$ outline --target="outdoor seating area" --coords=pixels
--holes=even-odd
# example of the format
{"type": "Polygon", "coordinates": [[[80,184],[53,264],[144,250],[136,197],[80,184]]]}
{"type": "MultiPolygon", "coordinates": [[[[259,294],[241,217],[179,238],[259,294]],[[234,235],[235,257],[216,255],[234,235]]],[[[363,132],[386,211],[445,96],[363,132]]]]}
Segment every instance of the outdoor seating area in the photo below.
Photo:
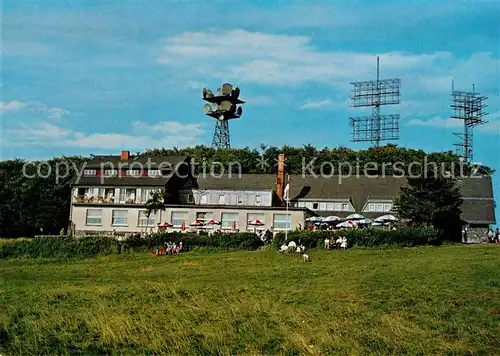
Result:
{"type": "Polygon", "coordinates": [[[395,229],[399,219],[391,214],[382,215],[372,220],[360,214],[355,213],[343,218],[336,216],[318,217],[320,216],[311,217],[306,219],[306,229],[311,230],[330,230],[346,228],[360,228],[375,227],[395,229]]]}

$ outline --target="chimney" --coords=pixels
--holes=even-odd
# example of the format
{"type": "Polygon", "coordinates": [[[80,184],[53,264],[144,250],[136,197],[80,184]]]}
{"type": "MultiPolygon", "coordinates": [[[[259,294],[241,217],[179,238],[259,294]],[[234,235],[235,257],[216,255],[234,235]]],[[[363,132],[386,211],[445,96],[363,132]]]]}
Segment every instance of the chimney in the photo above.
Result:
{"type": "Polygon", "coordinates": [[[120,160],[125,161],[130,159],[130,151],[121,151],[121,156],[120,160]]]}
{"type": "Polygon", "coordinates": [[[283,154],[279,154],[278,161],[278,168],[276,184],[276,192],[280,200],[283,200],[284,184],[284,169],[285,163],[284,165],[285,159],[285,155],[283,154]]]}

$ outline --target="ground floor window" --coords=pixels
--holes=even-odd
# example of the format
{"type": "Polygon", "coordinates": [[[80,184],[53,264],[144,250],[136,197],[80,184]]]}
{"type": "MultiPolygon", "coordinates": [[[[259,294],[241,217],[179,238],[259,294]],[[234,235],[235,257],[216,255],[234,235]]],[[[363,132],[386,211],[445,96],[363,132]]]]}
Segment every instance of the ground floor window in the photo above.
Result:
{"type": "Polygon", "coordinates": [[[273,224],[273,228],[276,230],[290,230],[291,228],[291,215],[289,214],[274,214],[273,224]]]}
{"type": "Polygon", "coordinates": [[[198,220],[204,223],[206,223],[213,219],[213,213],[211,212],[197,212],[196,215],[196,220],[198,220]]]}
{"type": "Polygon", "coordinates": [[[126,210],[113,210],[112,213],[112,225],[115,226],[128,226],[128,211],[126,210]]]}
{"type": "Polygon", "coordinates": [[[146,227],[146,226],[150,227],[154,227],[156,222],[155,221],[155,216],[154,212],[152,212],[148,220],[147,215],[147,211],[139,211],[138,226],[142,227],[146,227]]]}
{"type": "Polygon", "coordinates": [[[99,226],[102,225],[102,209],[87,209],[86,220],[86,225],[95,225],[99,226]]]}
{"type": "Polygon", "coordinates": [[[222,229],[232,229],[234,224],[237,230],[238,228],[239,230],[239,217],[238,213],[222,213],[221,215],[221,219],[222,229]]]}
{"type": "Polygon", "coordinates": [[[175,227],[181,227],[183,222],[187,225],[191,222],[187,222],[188,212],[182,211],[173,211],[171,215],[171,224],[175,227]]]}

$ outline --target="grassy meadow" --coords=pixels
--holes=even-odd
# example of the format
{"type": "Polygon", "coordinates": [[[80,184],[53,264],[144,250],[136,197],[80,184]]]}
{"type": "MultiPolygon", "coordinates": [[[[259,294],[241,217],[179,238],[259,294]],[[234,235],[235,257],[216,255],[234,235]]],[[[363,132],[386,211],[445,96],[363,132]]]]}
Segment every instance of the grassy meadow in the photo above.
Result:
{"type": "Polygon", "coordinates": [[[191,252],[172,257],[134,254],[65,261],[35,260],[0,260],[0,354],[140,354],[199,355],[220,354],[323,355],[332,354],[482,355],[498,354],[500,347],[500,245],[471,246],[451,245],[439,247],[374,249],[356,248],[345,251],[309,251],[313,261],[304,264],[297,256],[282,255],[272,251],[246,252],[191,252]]]}

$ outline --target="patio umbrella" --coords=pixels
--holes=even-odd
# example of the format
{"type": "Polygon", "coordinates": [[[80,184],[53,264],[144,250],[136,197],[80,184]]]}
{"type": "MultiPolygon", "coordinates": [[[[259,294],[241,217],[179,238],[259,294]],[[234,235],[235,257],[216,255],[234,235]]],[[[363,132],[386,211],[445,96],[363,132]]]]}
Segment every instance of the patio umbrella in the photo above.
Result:
{"type": "Polygon", "coordinates": [[[206,225],[210,225],[212,226],[212,230],[215,230],[215,225],[221,225],[221,222],[213,219],[212,219],[206,223],[208,224],[206,225]]]}
{"type": "Polygon", "coordinates": [[[182,221],[181,227],[181,231],[184,232],[186,231],[186,226],[185,221],[182,221]]]}
{"type": "Polygon", "coordinates": [[[323,218],[321,217],[310,217],[306,219],[305,220],[305,221],[312,222],[322,222],[323,220],[323,218]]]}
{"type": "Polygon", "coordinates": [[[204,223],[203,222],[199,220],[196,220],[194,221],[189,225],[195,227],[200,227],[204,225],[204,223]]]}
{"type": "Polygon", "coordinates": [[[389,215],[384,215],[379,217],[375,219],[375,222],[383,222],[394,221],[398,221],[398,220],[394,215],[388,214],[389,215]]]}
{"type": "Polygon", "coordinates": [[[337,216],[332,216],[334,215],[326,217],[321,221],[326,222],[332,222],[341,220],[341,218],[337,216]]]}
{"type": "Polygon", "coordinates": [[[170,223],[165,221],[165,222],[162,223],[158,223],[158,226],[161,227],[170,227],[171,225],[170,223]]]}
{"type": "Polygon", "coordinates": [[[346,227],[350,228],[358,226],[357,225],[357,223],[351,220],[350,220],[343,222],[336,225],[336,227],[346,227]]]}
{"type": "Polygon", "coordinates": [[[346,220],[361,220],[366,218],[363,215],[355,213],[356,214],[352,214],[346,217],[346,220]]]}
{"type": "Polygon", "coordinates": [[[374,222],[370,219],[367,218],[360,220],[358,220],[355,222],[359,224],[363,224],[365,225],[373,223],[374,222]]]}
{"type": "Polygon", "coordinates": [[[264,226],[265,224],[261,221],[259,219],[255,219],[253,220],[249,220],[247,224],[254,227],[253,231],[256,232],[256,227],[259,226],[264,226]]]}
{"type": "Polygon", "coordinates": [[[234,220],[232,226],[232,230],[235,231],[236,231],[236,220],[234,220]]]}

